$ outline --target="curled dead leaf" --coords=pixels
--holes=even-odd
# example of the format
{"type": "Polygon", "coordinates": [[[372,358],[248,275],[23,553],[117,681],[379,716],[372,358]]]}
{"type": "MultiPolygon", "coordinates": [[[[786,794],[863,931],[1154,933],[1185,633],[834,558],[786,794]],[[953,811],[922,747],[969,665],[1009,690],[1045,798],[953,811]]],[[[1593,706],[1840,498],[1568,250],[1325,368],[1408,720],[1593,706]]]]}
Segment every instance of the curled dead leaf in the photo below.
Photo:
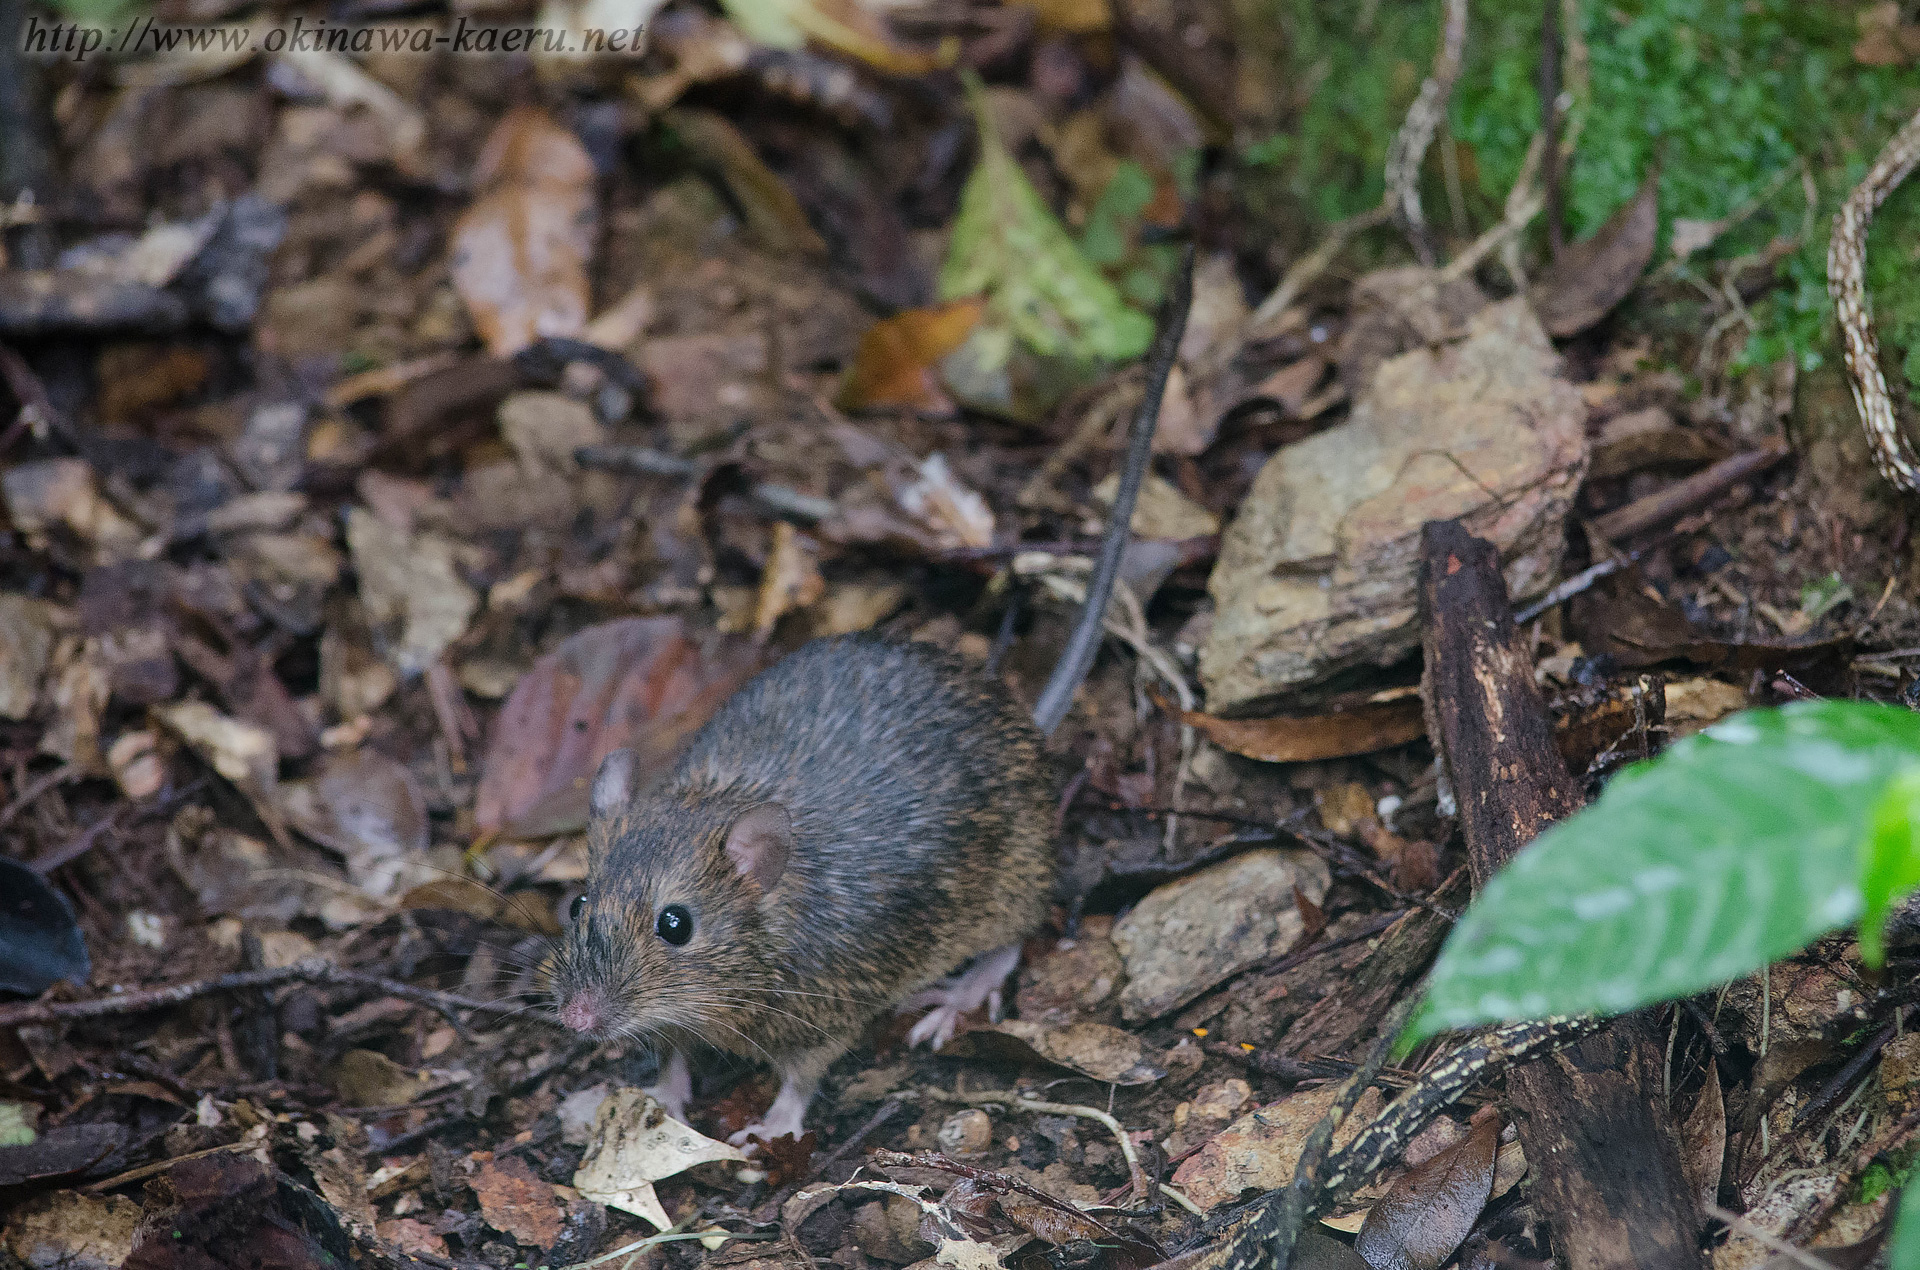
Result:
{"type": "Polygon", "coordinates": [[[1220,747],[1242,756],[1269,762],[1305,762],[1377,752],[1410,742],[1424,735],[1425,727],[1420,700],[1415,696],[1378,703],[1368,703],[1350,711],[1314,716],[1283,716],[1241,720],[1225,719],[1199,712],[1181,711],[1181,721],[1198,729],[1220,747]]]}
{"type": "Polygon", "coordinates": [[[523,1246],[545,1249],[557,1242],[564,1226],[564,1210],[555,1197],[553,1186],[538,1179],[528,1164],[518,1157],[510,1156],[486,1162],[471,1182],[483,1217],[489,1226],[510,1236],[523,1246]]]}
{"type": "Polygon", "coordinates": [[[984,312],[984,301],[976,296],[941,305],[904,311],[874,324],[862,337],[838,397],[838,405],[846,411],[893,407],[945,414],[953,409],[953,402],[940,385],[937,372],[939,363],[963,344],[978,325],[984,312]]]}
{"type": "Polygon", "coordinates": [[[577,337],[586,325],[591,292],[587,269],[594,241],[595,175],[591,159],[575,136],[537,108],[519,108],[508,114],[489,137],[476,169],[476,187],[486,192],[460,217],[453,230],[453,281],[490,353],[501,358],[524,349],[541,337],[577,337]]]}
{"type": "Polygon", "coordinates": [[[1375,1270],[1437,1270],[1469,1234],[1490,1194],[1501,1129],[1500,1116],[1490,1108],[1477,1113],[1468,1136],[1403,1174],[1369,1212],[1356,1238],[1355,1249],[1375,1270]]]}
{"type": "Polygon", "coordinates": [[[634,618],[605,623],[579,630],[522,676],[497,719],[474,802],[477,824],[514,836],[542,836],[573,831],[585,825],[588,785],[604,755],[625,745],[637,749],[642,774],[669,756],[758,665],[757,655],[737,641],[703,653],[676,618],[634,618]]]}
{"type": "Polygon", "coordinates": [[[1529,297],[1545,331],[1555,337],[1569,337],[1595,324],[1631,292],[1653,256],[1659,228],[1658,171],[1650,173],[1635,196],[1614,213],[1590,239],[1568,248],[1536,284],[1529,297]]]}

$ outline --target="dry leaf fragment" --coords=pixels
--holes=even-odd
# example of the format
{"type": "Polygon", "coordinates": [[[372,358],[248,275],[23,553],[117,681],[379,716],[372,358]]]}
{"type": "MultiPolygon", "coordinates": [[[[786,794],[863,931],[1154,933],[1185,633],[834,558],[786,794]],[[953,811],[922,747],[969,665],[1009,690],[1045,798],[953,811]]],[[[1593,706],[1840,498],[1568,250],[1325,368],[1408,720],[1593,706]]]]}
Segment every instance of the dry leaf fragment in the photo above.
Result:
{"type": "Polygon", "coordinates": [[[897,76],[921,76],[953,63],[958,49],[948,44],[932,53],[901,45],[885,25],[876,5],[864,0],[722,0],[726,13],[751,40],[774,48],[800,50],[809,39],[864,61],[880,71],[897,76]]]}
{"type": "MultiPolygon", "coordinates": [[[[1212,512],[1194,501],[1170,482],[1156,473],[1149,472],[1140,488],[1130,528],[1136,538],[1174,540],[1212,536],[1220,531],[1219,519],[1212,512]]],[[[1116,471],[1092,489],[1093,499],[1109,511],[1118,491],[1119,475],[1116,471]]]]}
{"type": "Polygon", "coordinates": [[[653,1183],[710,1161],[744,1161],[746,1157],[736,1148],[704,1136],[668,1116],[653,1099],[636,1088],[619,1088],[606,1098],[595,1117],[592,1138],[572,1181],[583,1197],[639,1216],[665,1231],[672,1223],[653,1192],[653,1183]]]}
{"type": "Polygon", "coordinates": [[[331,1075],[334,1086],[347,1105],[355,1107],[402,1106],[418,1097],[425,1084],[423,1079],[379,1052],[365,1049],[350,1049],[343,1054],[333,1067],[331,1075]]]}
{"type": "Polygon", "coordinates": [[[1683,1173],[1693,1192],[1696,1202],[1703,1211],[1717,1201],[1727,1142],[1727,1128],[1725,1106],[1716,1062],[1708,1059],[1706,1081],[1693,1108],[1681,1128],[1681,1161],[1683,1173]]]}
{"type": "Polygon", "coordinates": [[[826,585],[815,559],[816,547],[787,521],[775,521],[772,530],[772,544],[756,598],[753,619],[753,632],[757,641],[764,642],[771,634],[778,620],[787,613],[811,605],[824,594],[826,585]]]}
{"type": "Polygon", "coordinates": [[[155,707],[154,714],[201,755],[219,775],[250,793],[270,796],[277,783],[277,751],[271,734],[264,729],[222,714],[202,701],[186,701],[155,707]]]}
{"type": "Polygon", "coordinates": [[[899,491],[897,498],[902,508],[932,530],[943,549],[984,548],[993,542],[994,515],[980,495],[962,484],[952,470],[943,454],[935,453],[920,463],[916,480],[899,491]]]}
{"type": "Polygon", "coordinates": [[[807,217],[802,206],[783,180],[765,164],[746,137],[727,118],[713,111],[681,107],[668,112],[664,120],[703,164],[715,172],[738,204],[752,233],[768,251],[784,255],[826,256],[828,247],[807,217]]]}
{"type": "Polygon", "coordinates": [[[1475,1115],[1469,1135],[1403,1174],[1369,1212],[1356,1238],[1355,1249],[1376,1270],[1438,1270],[1469,1233],[1490,1195],[1501,1128],[1499,1114],[1488,1107],[1475,1115]]]}
{"type": "Polygon", "coordinates": [[[140,1205],[121,1195],[91,1196],[74,1191],[58,1191],[24,1200],[12,1210],[4,1234],[6,1250],[21,1263],[36,1270],[118,1270],[131,1253],[141,1216],[140,1205]]]}
{"type": "Polygon", "coordinates": [[[373,898],[386,898],[439,875],[424,864],[423,856],[430,842],[425,798],[413,774],[403,765],[369,748],[328,755],[314,777],[284,785],[280,801],[289,821],[309,837],[341,855],[355,884],[373,898]]]}
{"type": "Polygon", "coordinates": [[[904,311],[874,324],[863,335],[836,403],[846,411],[894,407],[939,414],[952,412],[953,402],[939,384],[937,365],[965,342],[979,323],[985,308],[983,299],[972,297],[941,305],[904,311]]]}
{"type": "Polygon", "coordinates": [[[1225,719],[1199,712],[1181,711],[1182,722],[1196,728],[1224,750],[1266,762],[1306,762],[1371,753],[1405,744],[1424,735],[1425,725],[1419,698],[1409,697],[1382,703],[1370,703],[1349,711],[1315,716],[1278,716],[1247,720],[1225,719]]]}
{"type": "Polygon", "coordinates": [[[642,773],[668,756],[759,663],[741,640],[704,655],[676,618],[633,618],[604,623],[578,631],[521,677],[497,719],[476,793],[475,818],[482,827],[523,835],[569,832],[585,824],[588,784],[606,754],[625,745],[637,749],[642,773]]]}
{"type": "Polygon", "coordinates": [[[1659,228],[1658,171],[1649,174],[1635,197],[1615,212],[1589,240],[1569,247],[1548,270],[1529,295],[1544,329],[1554,337],[1569,337],[1595,324],[1630,293],[1652,258],[1659,228]]]}
{"type": "Polygon", "coordinates": [[[101,495],[91,466],[79,458],[57,458],[13,464],[0,474],[0,494],[4,494],[6,512],[15,529],[29,535],[43,535],[56,526],[63,526],[94,549],[97,564],[107,565],[132,558],[139,545],[140,529],[101,495]]]}
{"type": "Polygon", "coordinates": [[[956,1039],[948,1052],[963,1057],[970,1055],[1049,1063],[1107,1083],[1125,1086],[1148,1084],[1164,1076],[1167,1071],[1153,1060],[1157,1057],[1135,1034],[1097,1022],[1072,1022],[1054,1028],[1022,1020],[1006,1020],[989,1027],[975,1027],[956,1039]]]}
{"type": "Polygon", "coordinates": [[[422,150],[427,136],[427,121],[418,109],[392,90],[369,75],[344,54],[320,48],[295,48],[279,54],[280,61],[292,67],[299,76],[318,87],[331,105],[342,108],[362,107],[377,118],[395,167],[416,176],[428,174],[422,150]]]}
{"type": "Polygon", "coordinates": [[[543,337],[577,337],[586,325],[591,290],[587,270],[594,242],[595,176],[592,160],[575,136],[538,109],[522,107],[508,114],[489,137],[476,169],[476,187],[486,192],[461,217],[453,230],[453,281],[489,351],[497,357],[510,356],[543,337]]]}
{"type": "Polygon", "coordinates": [[[60,610],[45,601],[14,593],[0,593],[0,716],[17,721],[27,719],[39,696],[40,686],[52,656],[60,610]]]}
{"type": "Polygon", "coordinates": [[[493,1228],[512,1237],[523,1246],[542,1249],[551,1248],[559,1239],[564,1226],[564,1210],[555,1197],[553,1186],[538,1179],[525,1161],[515,1155],[486,1162],[471,1182],[484,1219],[493,1228]]]}
{"type": "MultiPolygon", "coordinates": [[[[1337,1098],[1338,1089],[1332,1085],[1300,1092],[1247,1113],[1210,1140],[1176,1170],[1173,1182],[1202,1208],[1212,1209],[1250,1189],[1270,1190],[1290,1183],[1306,1139],[1337,1098]]],[[[1384,1104],[1377,1091],[1370,1088],[1337,1130],[1332,1144],[1337,1151],[1370,1122],[1384,1104]]]]}
{"type": "Polygon", "coordinates": [[[476,593],[457,574],[452,543],[436,534],[424,533],[413,535],[397,530],[361,506],[348,509],[347,540],[359,580],[361,601],[372,624],[395,628],[387,658],[404,678],[421,673],[464,633],[479,601],[476,593]]]}

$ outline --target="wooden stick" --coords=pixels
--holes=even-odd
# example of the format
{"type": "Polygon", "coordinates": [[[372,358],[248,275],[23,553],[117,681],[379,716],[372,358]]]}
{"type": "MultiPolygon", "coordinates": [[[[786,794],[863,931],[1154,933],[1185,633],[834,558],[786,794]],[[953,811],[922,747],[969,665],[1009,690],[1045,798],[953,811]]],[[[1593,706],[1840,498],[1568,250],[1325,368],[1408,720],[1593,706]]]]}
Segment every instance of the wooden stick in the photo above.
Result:
{"type": "MultiPolygon", "coordinates": [[[[1554,1057],[1518,1068],[1507,1077],[1521,1140],[1539,1182],[1533,1194],[1553,1229],[1556,1252],[1570,1270],[1700,1267],[1696,1217],[1680,1165],[1675,1126],[1658,1092],[1661,1046],[1637,1016],[1619,1018],[1554,1057]]],[[[1552,723],[1533,676],[1531,657],[1516,634],[1497,549],[1453,521],[1427,523],[1423,531],[1424,693],[1430,732],[1455,792],[1476,889],[1549,824],[1579,809],[1582,794],[1555,745],[1552,723]]]]}
{"type": "Polygon", "coordinates": [[[1782,442],[1734,455],[1652,494],[1633,501],[1594,521],[1594,528],[1606,539],[1617,541],[1668,523],[1709,503],[1734,485],[1767,470],[1792,453],[1790,446],[1782,442]]]}

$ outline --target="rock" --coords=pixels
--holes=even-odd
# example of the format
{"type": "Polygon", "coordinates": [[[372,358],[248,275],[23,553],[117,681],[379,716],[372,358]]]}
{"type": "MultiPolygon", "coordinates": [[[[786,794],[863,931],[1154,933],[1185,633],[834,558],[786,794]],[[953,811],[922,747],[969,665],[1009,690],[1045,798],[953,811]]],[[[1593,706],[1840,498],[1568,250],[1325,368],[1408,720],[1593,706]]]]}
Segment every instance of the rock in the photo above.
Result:
{"type": "Polygon", "coordinates": [[[18,1263],[36,1270],[109,1270],[122,1264],[131,1253],[141,1214],[140,1205],[120,1195],[94,1197],[71,1191],[58,1191],[28,1199],[13,1211],[5,1232],[5,1248],[18,1263]]]}
{"type": "Polygon", "coordinates": [[[1487,306],[1466,321],[1464,339],[1441,347],[1421,347],[1385,360],[1358,399],[1349,421],[1280,450],[1266,463],[1227,534],[1209,587],[1217,612],[1199,660],[1211,712],[1267,704],[1353,666],[1392,664],[1418,647],[1417,587],[1419,528],[1428,520],[1462,517],[1473,533],[1499,544],[1511,593],[1518,599],[1545,590],[1560,564],[1564,521],[1586,471],[1585,407],[1576,389],[1557,375],[1559,359],[1525,300],[1517,298],[1487,306]]]}
{"type": "Polygon", "coordinates": [[[1124,977],[1124,965],[1111,940],[1112,918],[1103,914],[1084,917],[1074,938],[1062,938],[1041,954],[1024,960],[1015,999],[1021,1020],[1052,1026],[1080,1019],[1111,1022],[1112,1000],[1124,977]]]}
{"type": "Polygon", "coordinates": [[[977,1109],[967,1109],[956,1113],[947,1119],[937,1133],[937,1140],[942,1151],[947,1154],[961,1156],[983,1153],[991,1144],[992,1134],[991,1120],[986,1113],[977,1109]]]}
{"type": "Polygon", "coordinates": [[[891,1195],[858,1207],[853,1213],[852,1230],[855,1245],[870,1258],[898,1265],[917,1261],[934,1253],[933,1246],[919,1237],[917,1230],[922,1214],[920,1206],[903,1195],[891,1195]]]}
{"type": "Polygon", "coordinates": [[[0,716],[17,721],[27,719],[39,698],[40,686],[52,656],[60,611],[48,602],[15,593],[0,594],[0,716]]]}
{"type": "MultiPolygon", "coordinates": [[[[1245,1114],[1207,1142],[1176,1171],[1173,1181],[1188,1197],[1206,1210],[1231,1200],[1248,1189],[1271,1190],[1290,1183],[1307,1137],[1338,1098],[1338,1086],[1331,1085],[1298,1093],[1245,1114]]],[[[1385,1103],[1376,1089],[1368,1089],[1334,1135],[1333,1150],[1340,1150],[1379,1113],[1385,1103]]]]}
{"type": "Polygon", "coordinates": [[[1122,1014],[1130,1021],[1144,1021],[1170,1012],[1238,972],[1286,952],[1303,936],[1304,924],[1295,902],[1295,889],[1318,905],[1331,883],[1327,865],[1308,853],[1265,850],[1249,852],[1154,890],[1113,927],[1113,941],[1125,963],[1129,980],[1121,994],[1122,1014]]]}
{"type": "MultiPolygon", "coordinates": [[[[1209,536],[1219,532],[1219,521],[1212,512],[1196,503],[1170,482],[1156,473],[1149,472],[1140,490],[1131,522],[1131,530],[1135,536],[1150,539],[1181,539],[1209,536]]],[[[1118,491],[1119,477],[1115,472],[1092,489],[1093,498],[1109,513],[1118,491]]]]}

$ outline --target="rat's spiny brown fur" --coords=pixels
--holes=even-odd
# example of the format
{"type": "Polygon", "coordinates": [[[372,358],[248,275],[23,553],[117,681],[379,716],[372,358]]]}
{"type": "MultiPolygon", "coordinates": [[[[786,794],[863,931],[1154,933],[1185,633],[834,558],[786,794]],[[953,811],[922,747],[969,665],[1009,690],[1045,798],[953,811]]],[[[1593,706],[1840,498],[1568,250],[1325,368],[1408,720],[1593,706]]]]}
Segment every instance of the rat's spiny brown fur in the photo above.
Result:
{"type": "Polygon", "coordinates": [[[669,776],[591,826],[588,898],[553,968],[558,996],[597,987],[608,1002],[602,1031],[696,1036],[727,1050],[784,1064],[811,1050],[806,1066],[824,1067],[874,1016],[978,954],[1019,941],[1042,923],[1054,873],[1051,794],[1040,737],[1022,709],[989,677],[933,647],[859,635],[809,643],[748,683],[693,737],[669,776]],[[783,874],[767,893],[737,873],[723,849],[729,828],[743,811],[770,802],[786,809],[794,843],[783,874]],[[696,932],[685,946],[672,946],[653,933],[657,913],[676,902],[693,911],[696,932]]]}

